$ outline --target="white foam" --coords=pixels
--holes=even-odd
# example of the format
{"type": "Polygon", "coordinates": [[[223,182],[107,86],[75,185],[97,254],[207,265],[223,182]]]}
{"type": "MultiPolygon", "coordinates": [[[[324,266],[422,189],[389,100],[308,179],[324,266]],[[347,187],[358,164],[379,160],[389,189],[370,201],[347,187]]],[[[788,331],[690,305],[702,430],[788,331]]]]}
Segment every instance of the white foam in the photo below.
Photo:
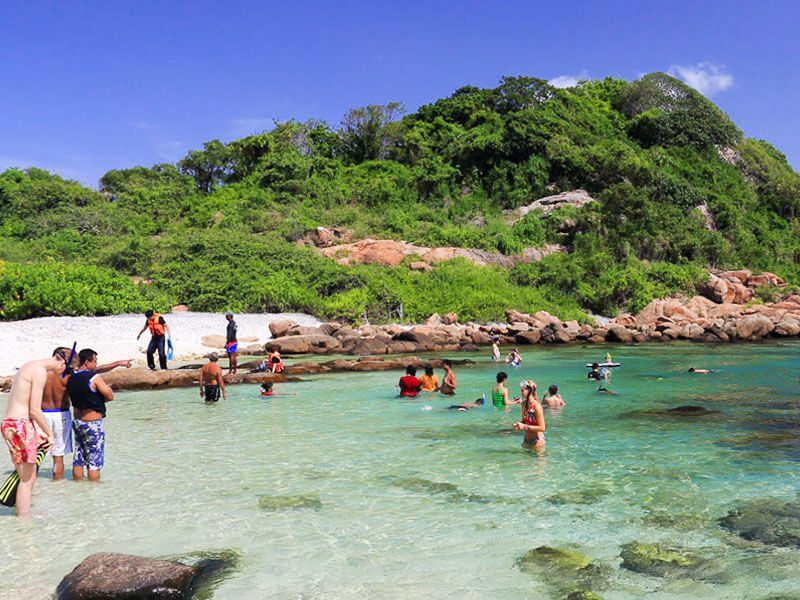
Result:
{"type": "MultiPolygon", "coordinates": [[[[150,338],[149,331],[145,331],[137,342],[136,336],[147,321],[141,314],[124,314],[104,317],[47,317],[11,322],[0,322],[0,340],[2,344],[0,355],[0,376],[11,375],[26,361],[50,356],[54,348],[60,345],[70,347],[76,340],[78,349],[91,348],[98,352],[100,363],[132,358],[138,367],[146,363],[145,351],[150,338]]],[[[207,335],[225,335],[227,322],[223,313],[179,312],[163,315],[171,330],[176,361],[192,360],[203,356],[214,349],[203,345],[200,338],[207,335]]],[[[314,317],[300,313],[235,314],[241,348],[254,344],[263,344],[271,338],[269,324],[274,320],[287,319],[306,326],[317,326],[322,322],[314,317]],[[257,341],[243,342],[241,338],[256,338],[257,341]]]]}

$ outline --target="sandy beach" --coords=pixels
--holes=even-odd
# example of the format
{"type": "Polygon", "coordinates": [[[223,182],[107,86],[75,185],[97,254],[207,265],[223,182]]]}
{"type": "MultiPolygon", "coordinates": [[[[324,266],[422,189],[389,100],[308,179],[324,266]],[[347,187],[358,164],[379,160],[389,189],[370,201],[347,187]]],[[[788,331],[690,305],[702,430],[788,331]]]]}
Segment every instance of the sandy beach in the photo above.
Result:
{"type": "MultiPolygon", "coordinates": [[[[89,347],[98,352],[101,363],[131,358],[138,367],[146,364],[145,352],[151,335],[146,330],[137,341],[136,336],[145,323],[145,317],[137,313],[101,317],[47,317],[11,322],[0,322],[0,337],[3,351],[0,357],[0,376],[11,376],[27,360],[48,357],[56,346],[71,346],[76,341],[78,350],[89,347]]],[[[227,319],[220,313],[181,312],[164,315],[172,334],[175,361],[186,361],[201,357],[214,349],[202,344],[202,337],[209,335],[225,335],[227,319]]],[[[241,347],[264,343],[271,338],[269,323],[281,319],[293,320],[302,325],[317,326],[321,322],[314,317],[299,313],[263,313],[259,314],[239,314],[235,316],[240,340],[252,338],[256,341],[241,342],[241,347]]]]}

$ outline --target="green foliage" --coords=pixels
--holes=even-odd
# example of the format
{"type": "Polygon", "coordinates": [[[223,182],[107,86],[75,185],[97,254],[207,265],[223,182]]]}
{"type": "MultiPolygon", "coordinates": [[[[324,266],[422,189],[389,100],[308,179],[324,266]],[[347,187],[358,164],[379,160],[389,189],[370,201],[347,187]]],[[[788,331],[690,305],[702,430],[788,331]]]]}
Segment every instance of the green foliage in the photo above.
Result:
{"type": "Polygon", "coordinates": [[[150,300],[146,300],[132,281],[110,269],[91,266],[67,265],[60,263],[44,263],[33,265],[24,265],[0,262],[0,319],[18,319],[54,315],[102,315],[142,311],[150,305],[150,300]]]}
{"type": "MultiPolygon", "coordinates": [[[[7,261],[1,283],[4,318],[48,314],[140,310],[136,302],[185,303],[196,310],[304,310],[319,316],[356,321],[422,320],[432,312],[457,311],[462,319],[503,319],[505,309],[547,310],[564,318],[581,318],[583,308],[607,314],[638,310],[654,297],[692,293],[705,268],[747,268],[775,272],[793,285],[800,284],[800,177],[767,142],[746,139],[719,109],[695,91],[665,74],[653,73],[631,83],[610,78],[560,90],[532,77],[504,77],[495,89],[465,87],[400,119],[403,109],[397,102],[349,110],[336,130],[316,120],[277,122],[271,130],[228,142],[213,140],[176,163],[109,171],[96,192],[36,168],[0,173],[0,260],[7,261]],[[390,268],[373,265],[341,266],[307,248],[310,235],[319,226],[334,228],[356,240],[368,237],[404,240],[423,246],[457,246],[513,256],[548,243],[564,245],[568,250],[516,268],[478,267],[460,260],[438,265],[430,272],[410,272],[406,263],[390,268]],[[581,188],[598,200],[582,207],[564,206],[547,215],[537,210],[515,220],[516,209],[545,196],[581,188]],[[123,274],[153,279],[138,292],[123,274]]],[[[776,297],[774,291],[762,290],[763,299],[776,297]]]]}

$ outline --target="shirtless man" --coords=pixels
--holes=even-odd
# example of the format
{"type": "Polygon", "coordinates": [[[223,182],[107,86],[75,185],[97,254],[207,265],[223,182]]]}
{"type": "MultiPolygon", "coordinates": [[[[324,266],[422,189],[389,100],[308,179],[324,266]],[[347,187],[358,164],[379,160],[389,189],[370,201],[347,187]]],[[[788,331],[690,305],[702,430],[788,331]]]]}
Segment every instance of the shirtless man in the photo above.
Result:
{"type": "Polygon", "coordinates": [[[561,407],[566,405],[565,401],[564,401],[559,392],[557,383],[549,386],[548,391],[543,400],[544,403],[551,408],[561,407]]]}
{"type": "Polygon", "coordinates": [[[456,388],[456,377],[452,369],[452,362],[446,359],[442,361],[442,366],[445,370],[445,374],[440,389],[440,393],[447,395],[454,395],[456,388]]]}
{"type": "MultiPolygon", "coordinates": [[[[50,451],[53,459],[53,480],[62,480],[64,469],[64,454],[73,452],[72,435],[72,418],[70,412],[70,401],[66,389],[67,381],[74,367],[77,367],[77,357],[74,357],[72,363],[62,373],[48,372],[42,400],[42,411],[54,434],[54,443],[50,451]]],[[[123,366],[130,368],[132,360],[122,360],[97,367],[94,373],[103,373],[118,367],[123,366]]],[[[70,348],[60,347],[54,351],[53,356],[59,355],[66,357],[70,355],[70,348]]]]}
{"type": "Polygon", "coordinates": [[[13,379],[4,419],[0,428],[20,480],[16,498],[17,515],[21,516],[29,514],[33,487],[36,479],[36,453],[41,440],[48,446],[53,445],[53,435],[41,409],[42,397],[48,372],[59,372],[64,369],[65,357],[59,354],[46,359],[30,361],[23,365],[13,379]]]}
{"type": "Polygon", "coordinates": [[[201,368],[200,379],[200,397],[205,396],[206,403],[218,402],[221,390],[224,399],[227,399],[222,370],[217,363],[219,356],[215,351],[208,355],[209,362],[201,368]]]}

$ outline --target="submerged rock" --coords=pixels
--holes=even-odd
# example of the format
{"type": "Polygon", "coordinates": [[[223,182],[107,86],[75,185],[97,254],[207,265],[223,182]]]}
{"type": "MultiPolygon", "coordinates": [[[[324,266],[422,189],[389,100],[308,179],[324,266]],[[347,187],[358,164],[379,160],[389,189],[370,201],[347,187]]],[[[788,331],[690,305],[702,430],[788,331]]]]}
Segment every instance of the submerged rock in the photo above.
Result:
{"type": "Polygon", "coordinates": [[[598,503],[602,497],[611,493],[607,490],[598,488],[592,488],[588,489],[568,492],[560,492],[554,495],[547,497],[546,500],[552,504],[558,505],[569,504],[575,504],[586,505],[598,503]]]}
{"type": "Polygon", "coordinates": [[[499,499],[461,491],[456,485],[450,483],[433,481],[422,478],[414,477],[400,478],[389,477],[384,478],[393,485],[400,487],[407,490],[425,493],[432,495],[440,495],[450,502],[467,502],[488,503],[499,499]]]}
{"type": "Polygon", "coordinates": [[[103,600],[114,599],[124,600],[147,599],[187,599],[191,597],[190,587],[197,570],[192,567],[172,561],[159,560],[125,554],[111,553],[95,553],[85,559],[59,583],[55,595],[55,600],[103,600]]]}
{"type": "Polygon", "coordinates": [[[234,550],[225,550],[218,552],[196,552],[174,558],[178,562],[194,568],[196,573],[191,583],[190,592],[192,600],[212,600],[214,589],[225,579],[229,577],[240,568],[241,554],[234,550]]]}
{"type": "Polygon", "coordinates": [[[260,495],[258,505],[262,510],[273,511],[291,509],[310,509],[317,510],[322,508],[322,503],[316,496],[308,495],[260,495]]]}
{"type": "Polygon", "coordinates": [[[648,416],[685,417],[701,417],[713,415],[722,415],[722,411],[694,405],[686,405],[668,409],[656,408],[635,410],[620,414],[619,417],[624,418],[648,416]]]}
{"type": "MultiPolygon", "coordinates": [[[[611,569],[606,566],[593,563],[590,558],[574,550],[547,546],[540,546],[529,551],[518,559],[515,564],[521,571],[536,576],[561,593],[584,593],[608,588],[611,569]]],[[[592,596],[579,596],[575,598],[592,598],[592,596]]]]}
{"type": "Polygon", "coordinates": [[[792,547],[800,547],[800,502],[785,502],[779,499],[767,498],[748,503],[730,512],[719,520],[720,526],[729,531],[737,534],[744,539],[758,541],[775,546],[792,547]]]}
{"type": "Polygon", "coordinates": [[[661,577],[672,575],[699,564],[697,559],[675,549],[658,544],[647,544],[634,541],[624,545],[620,554],[623,560],[622,567],[635,572],[661,577]]]}
{"type": "Polygon", "coordinates": [[[675,547],[671,547],[660,544],[650,544],[634,541],[622,546],[620,555],[623,560],[622,567],[635,572],[658,577],[663,577],[672,579],[685,578],[716,583],[727,583],[733,578],[722,565],[713,560],[705,558],[692,551],[675,547]]]}

